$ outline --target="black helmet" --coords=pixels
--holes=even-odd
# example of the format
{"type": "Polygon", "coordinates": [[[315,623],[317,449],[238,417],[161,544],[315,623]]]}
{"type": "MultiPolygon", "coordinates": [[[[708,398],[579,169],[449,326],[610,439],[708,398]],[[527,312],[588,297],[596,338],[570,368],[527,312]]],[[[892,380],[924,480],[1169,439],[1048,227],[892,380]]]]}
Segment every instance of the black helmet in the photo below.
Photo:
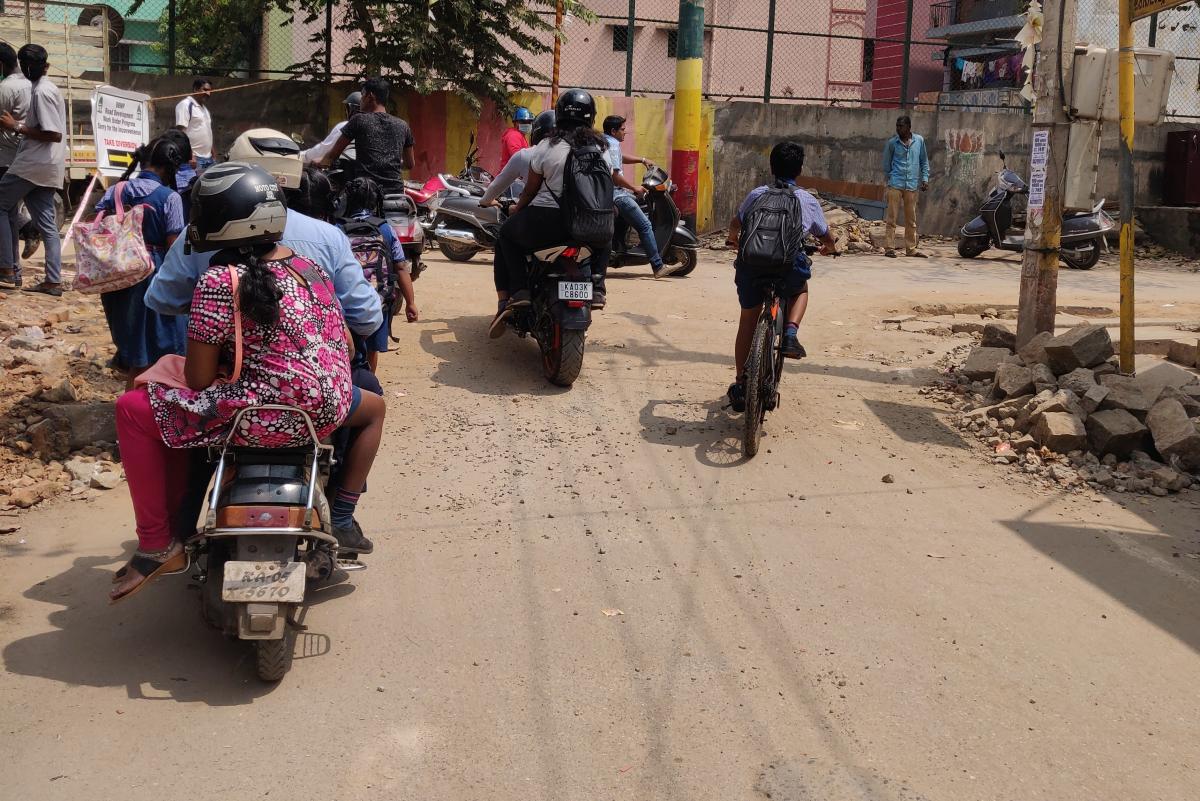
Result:
{"type": "Polygon", "coordinates": [[[554,111],[550,110],[541,113],[534,119],[530,139],[532,145],[536,145],[544,138],[551,133],[555,126],[556,115],[554,111]]]}
{"type": "Polygon", "coordinates": [[[362,104],[362,95],[361,91],[354,91],[344,99],[344,105],[353,110],[358,110],[362,104]]]}
{"type": "Polygon", "coordinates": [[[595,101],[589,93],[583,90],[575,89],[564,92],[558,100],[555,107],[557,124],[561,130],[569,130],[580,127],[592,127],[596,117],[596,108],[595,101]]]}
{"type": "Polygon", "coordinates": [[[282,191],[274,178],[259,166],[233,161],[210,166],[196,182],[192,190],[190,220],[187,235],[192,249],[203,252],[235,247],[274,243],[281,240],[286,222],[286,210],[282,191]]]}

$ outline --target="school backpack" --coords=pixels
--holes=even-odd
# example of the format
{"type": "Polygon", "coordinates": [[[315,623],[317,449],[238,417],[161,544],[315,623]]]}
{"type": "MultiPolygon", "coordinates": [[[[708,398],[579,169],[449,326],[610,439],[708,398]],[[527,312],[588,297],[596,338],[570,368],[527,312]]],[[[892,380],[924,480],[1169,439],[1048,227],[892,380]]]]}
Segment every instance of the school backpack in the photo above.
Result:
{"type": "Polygon", "coordinates": [[[574,241],[594,247],[610,247],[614,235],[615,213],[613,197],[614,189],[612,169],[600,144],[588,144],[570,149],[564,168],[562,197],[557,199],[564,213],[570,238],[574,241]]]}
{"type": "Polygon", "coordinates": [[[738,253],[738,265],[750,274],[764,277],[781,276],[791,270],[803,248],[805,229],[801,202],[795,193],[795,187],[778,181],[758,197],[744,215],[738,253]]]}
{"type": "Polygon", "coordinates": [[[340,226],[349,239],[352,252],[360,265],[368,282],[374,285],[386,308],[395,309],[398,295],[398,277],[391,253],[380,231],[380,226],[388,224],[384,219],[373,217],[367,217],[362,219],[348,219],[340,221],[340,226]]]}

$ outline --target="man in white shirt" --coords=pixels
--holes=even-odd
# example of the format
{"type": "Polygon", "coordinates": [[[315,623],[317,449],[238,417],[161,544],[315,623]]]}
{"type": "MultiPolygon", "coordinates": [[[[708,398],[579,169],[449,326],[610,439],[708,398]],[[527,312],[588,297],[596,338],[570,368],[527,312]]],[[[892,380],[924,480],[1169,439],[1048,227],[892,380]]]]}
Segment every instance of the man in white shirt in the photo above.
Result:
{"type": "MultiPolygon", "coordinates": [[[[319,163],[332,151],[348,121],[361,111],[362,95],[361,91],[355,91],[346,97],[344,103],[347,113],[347,119],[337,123],[324,140],[311,148],[301,151],[302,159],[306,165],[319,163]]],[[[355,156],[353,144],[344,151],[342,155],[350,160],[354,160],[355,156]]]]}
{"type": "Polygon", "coordinates": [[[206,78],[197,77],[193,82],[193,93],[176,104],[176,127],[187,134],[193,150],[193,166],[198,175],[214,163],[211,116],[207,104],[213,90],[211,82],[206,78]]]}
{"type": "Polygon", "coordinates": [[[22,199],[41,233],[46,255],[44,280],[25,290],[56,296],[61,296],[61,249],[54,197],[63,187],[65,166],[66,108],[59,90],[45,75],[49,67],[47,50],[39,45],[27,44],[18,51],[17,56],[22,72],[32,85],[30,108],[24,122],[20,122],[8,111],[0,113],[0,127],[22,137],[12,164],[0,180],[0,284],[21,286],[20,266],[14,251],[18,228],[18,210],[22,199]]]}

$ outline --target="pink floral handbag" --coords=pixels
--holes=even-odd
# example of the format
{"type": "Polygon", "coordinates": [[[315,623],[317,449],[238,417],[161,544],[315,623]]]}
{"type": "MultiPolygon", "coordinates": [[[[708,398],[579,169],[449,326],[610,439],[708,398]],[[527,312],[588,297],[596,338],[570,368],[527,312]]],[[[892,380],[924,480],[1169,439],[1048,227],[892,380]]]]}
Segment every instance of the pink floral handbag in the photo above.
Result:
{"type": "Polygon", "coordinates": [[[142,225],[146,206],[138,205],[126,211],[123,206],[121,198],[126,182],[119,182],[113,189],[115,215],[106,217],[101,211],[90,224],[74,225],[71,233],[75,248],[77,273],[73,285],[74,290],[83,293],[106,293],[128,288],[140,282],[154,271],[154,264],[144,241],[142,225]]]}

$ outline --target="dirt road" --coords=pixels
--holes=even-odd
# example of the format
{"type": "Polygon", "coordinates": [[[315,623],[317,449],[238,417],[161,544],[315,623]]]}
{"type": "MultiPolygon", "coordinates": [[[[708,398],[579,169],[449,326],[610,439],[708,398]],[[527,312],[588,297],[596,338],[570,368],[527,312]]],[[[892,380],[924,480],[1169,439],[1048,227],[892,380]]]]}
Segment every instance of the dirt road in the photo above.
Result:
{"type": "MultiPolygon", "coordinates": [[[[583,377],[569,392],[545,384],[529,341],[486,340],[491,266],[436,263],[418,285],[425,322],[399,328],[403,343],[380,367],[389,406],[388,435],[360,515],[378,547],[367,571],[315,597],[293,670],[278,687],[257,682],[245,650],[203,627],[194,591],[179,577],[112,609],[102,601],[111,571],[132,545],[131,511],[124,493],[36,510],[0,541],[0,751],[4,756],[4,799],[515,799],[962,801],[966,799],[1193,799],[1197,785],[1200,565],[1199,493],[1163,499],[1075,497],[1013,478],[980,458],[917,392],[937,356],[963,341],[875,329],[882,314],[917,302],[1014,302],[1020,263],[854,259],[819,263],[803,339],[812,358],[788,368],[781,410],[769,417],[760,457],[740,460],[736,418],[722,408],[736,311],[727,259],[708,254],[692,278],[653,282],[644,271],[611,279],[610,304],[591,331],[583,377]]],[[[1144,314],[1200,315],[1195,273],[1146,272],[1138,288],[1144,314]]],[[[1116,307],[1114,269],[1062,274],[1061,302],[1116,307]]]]}

